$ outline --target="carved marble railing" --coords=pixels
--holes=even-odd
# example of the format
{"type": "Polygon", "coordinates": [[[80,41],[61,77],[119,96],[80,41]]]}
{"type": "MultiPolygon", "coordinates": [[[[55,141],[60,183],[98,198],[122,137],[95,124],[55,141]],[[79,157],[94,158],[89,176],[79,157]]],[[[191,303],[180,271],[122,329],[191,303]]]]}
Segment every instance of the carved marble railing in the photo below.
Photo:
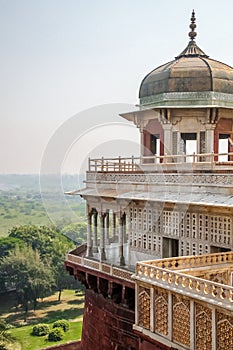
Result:
{"type": "Polygon", "coordinates": [[[136,272],[134,276],[135,280],[136,280],[153,285],[159,286],[161,288],[185,295],[191,298],[200,300],[204,301],[209,304],[212,304],[223,307],[226,309],[233,311],[233,287],[213,282],[196,277],[163,268],[162,267],[154,266],[148,263],[137,263],[136,272]]]}
{"type": "Polygon", "coordinates": [[[233,165],[233,153],[213,153],[195,154],[196,153],[188,155],[184,154],[180,155],[168,155],[166,154],[162,156],[155,155],[153,156],[131,157],[103,158],[105,157],[93,159],[89,158],[89,162],[88,171],[93,172],[139,172],[148,166],[155,171],[163,169],[169,170],[169,168],[176,169],[182,168],[183,165],[189,169],[193,169],[193,170],[206,167],[210,169],[214,170],[221,167],[227,168],[231,168],[233,165]]]}
{"type": "Polygon", "coordinates": [[[66,254],[66,260],[67,262],[71,262],[75,264],[83,266],[93,271],[93,270],[98,271],[117,278],[131,282],[133,282],[134,281],[132,277],[132,272],[128,271],[125,269],[119,268],[115,266],[101,262],[90,259],[80,256],[75,255],[71,253],[66,254]]]}
{"type": "Polygon", "coordinates": [[[135,288],[136,293],[135,320],[134,329],[141,334],[141,338],[150,338],[173,349],[186,350],[209,350],[232,349],[233,309],[232,294],[233,288],[220,284],[212,283],[202,279],[192,278],[183,275],[174,271],[151,267],[147,264],[140,264],[140,277],[137,275],[135,279],[136,283],[135,288]]]}
{"type": "MultiPolygon", "coordinates": [[[[210,267],[213,265],[217,265],[229,263],[233,263],[233,253],[231,250],[230,252],[222,253],[218,253],[203,255],[194,256],[180,257],[171,258],[155,260],[147,261],[144,262],[145,265],[155,266],[161,268],[180,270],[189,269],[208,266],[210,267]]],[[[137,267],[139,266],[138,264],[137,267]]]]}

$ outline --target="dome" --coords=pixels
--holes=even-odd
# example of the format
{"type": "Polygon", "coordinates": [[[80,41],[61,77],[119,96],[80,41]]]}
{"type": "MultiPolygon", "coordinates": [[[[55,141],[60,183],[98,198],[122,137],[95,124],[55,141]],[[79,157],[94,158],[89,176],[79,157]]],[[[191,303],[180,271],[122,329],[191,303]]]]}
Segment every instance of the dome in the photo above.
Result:
{"type": "Polygon", "coordinates": [[[148,74],[143,80],[140,87],[139,97],[141,98],[166,92],[187,92],[212,91],[233,94],[233,68],[225,64],[209,58],[205,55],[187,55],[178,56],[178,58],[157,68],[148,74]]]}
{"type": "Polygon", "coordinates": [[[208,58],[200,57],[184,56],[165,64],[157,68],[147,75],[142,82],[140,89],[139,96],[140,98],[154,95],[166,92],[183,92],[212,91],[221,92],[229,94],[233,94],[233,69],[225,64],[208,58]]]}
{"type": "Polygon", "coordinates": [[[150,72],[142,81],[139,92],[140,103],[144,104],[152,103],[161,100],[161,94],[163,94],[163,99],[180,98],[182,104],[182,99],[188,94],[193,94],[193,97],[197,98],[197,96],[192,93],[200,93],[206,92],[210,93],[233,94],[233,68],[226,64],[217,61],[210,58],[199,48],[194,40],[196,33],[194,32],[195,26],[195,15],[193,11],[192,15],[190,27],[192,30],[189,34],[191,40],[183,52],[172,61],[162,65],[150,72]],[[171,93],[174,95],[169,95],[171,93]]]}

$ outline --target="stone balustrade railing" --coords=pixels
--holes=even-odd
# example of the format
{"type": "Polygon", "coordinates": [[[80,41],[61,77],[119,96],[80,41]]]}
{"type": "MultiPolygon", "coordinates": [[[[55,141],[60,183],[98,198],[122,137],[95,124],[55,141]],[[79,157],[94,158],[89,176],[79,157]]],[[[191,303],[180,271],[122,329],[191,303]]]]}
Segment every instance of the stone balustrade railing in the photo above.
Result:
{"type": "Polygon", "coordinates": [[[134,281],[132,277],[132,272],[126,270],[112,265],[97,261],[80,256],[75,255],[69,252],[66,256],[66,261],[69,261],[76,264],[83,266],[92,270],[95,270],[120,279],[130,281],[128,282],[132,282],[134,281]]]}
{"type": "MultiPolygon", "coordinates": [[[[144,264],[158,267],[162,268],[171,269],[181,270],[195,268],[208,266],[227,263],[233,263],[233,253],[231,250],[230,252],[220,253],[216,253],[204,255],[191,256],[183,257],[179,257],[155,260],[151,260],[149,261],[143,262],[144,264]]],[[[138,264],[137,266],[137,267],[141,264],[138,264]]]]}
{"type": "Polygon", "coordinates": [[[233,311],[233,287],[209,281],[196,277],[170,270],[147,263],[137,263],[136,273],[133,277],[137,280],[142,281],[152,285],[160,286],[162,288],[186,295],[195,299],[202,300],[208,303],[220,306],[233,311]]]}
{"type": "Polygon", "coordinates": [[[194,154],[196,153],[188,155],[184,154],[180,155],[170,155],[166,154],[162,156],[155,155],[151,156],[133,157],[101,158],[89,159],[88,171],[93,172],[137,172],[142,170],[144,166],[152,165],[159,168],[163,167],[167,168],[167,166],[176,164],[180,166],[180,165],[185,164],[190,164],[190,169],[194,165],[198,166],[199,162],[203,166],[205,165],[210,166],[211,169],[215,169],[215,167],[224,166],[233,166],[233,153],[210,153],[194,154]]]}

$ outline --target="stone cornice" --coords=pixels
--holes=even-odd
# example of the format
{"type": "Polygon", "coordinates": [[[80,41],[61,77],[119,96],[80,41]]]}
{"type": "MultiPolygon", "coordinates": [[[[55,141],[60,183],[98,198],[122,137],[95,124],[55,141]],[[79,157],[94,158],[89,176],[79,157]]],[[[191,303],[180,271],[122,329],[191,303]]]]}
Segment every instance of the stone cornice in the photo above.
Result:
{"type": "Polygon", "coordinates": [[[220,93],[220,92],[207,91],[205,92],[177,92],[163,93],[146,97],[140,98],[140,105],[141,109],[150,107],[151,108],[161,108],[165,107],[174,108],[200,108],[217,107],[228,108],[233,109],[233,94],[220,93]]]}

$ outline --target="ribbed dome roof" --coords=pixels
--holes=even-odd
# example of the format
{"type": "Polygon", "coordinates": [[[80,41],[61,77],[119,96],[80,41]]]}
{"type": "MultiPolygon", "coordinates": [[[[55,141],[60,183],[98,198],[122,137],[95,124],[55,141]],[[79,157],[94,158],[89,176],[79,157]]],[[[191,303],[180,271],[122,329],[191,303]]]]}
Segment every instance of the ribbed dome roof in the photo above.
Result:
{"type": "Polygon", "coordinates": [[[206,57],[182,56],[157,68],[147,75],[141,83],[139,95],[140,98],[154,95],[166,92],[189,92],[212,91],[233,94],[233,68],[225,64],[206,57]]]}
{"type": "Polygon", "coordinates": [[[194,11],[193,11],[190,25],[191,31],[189,34],[191,40],[183,52],[172,61],[165,64],[155,69],[146,76],[143,80],[140,87],[139,96],[140,99],[155,96],[162,93],[179,92],[218,92],[222,93],[233,94],[233,68],[228,65],[209,58],[196,44],[194,40],[196,33],[194,30],[196,28],[194,11]]]}

